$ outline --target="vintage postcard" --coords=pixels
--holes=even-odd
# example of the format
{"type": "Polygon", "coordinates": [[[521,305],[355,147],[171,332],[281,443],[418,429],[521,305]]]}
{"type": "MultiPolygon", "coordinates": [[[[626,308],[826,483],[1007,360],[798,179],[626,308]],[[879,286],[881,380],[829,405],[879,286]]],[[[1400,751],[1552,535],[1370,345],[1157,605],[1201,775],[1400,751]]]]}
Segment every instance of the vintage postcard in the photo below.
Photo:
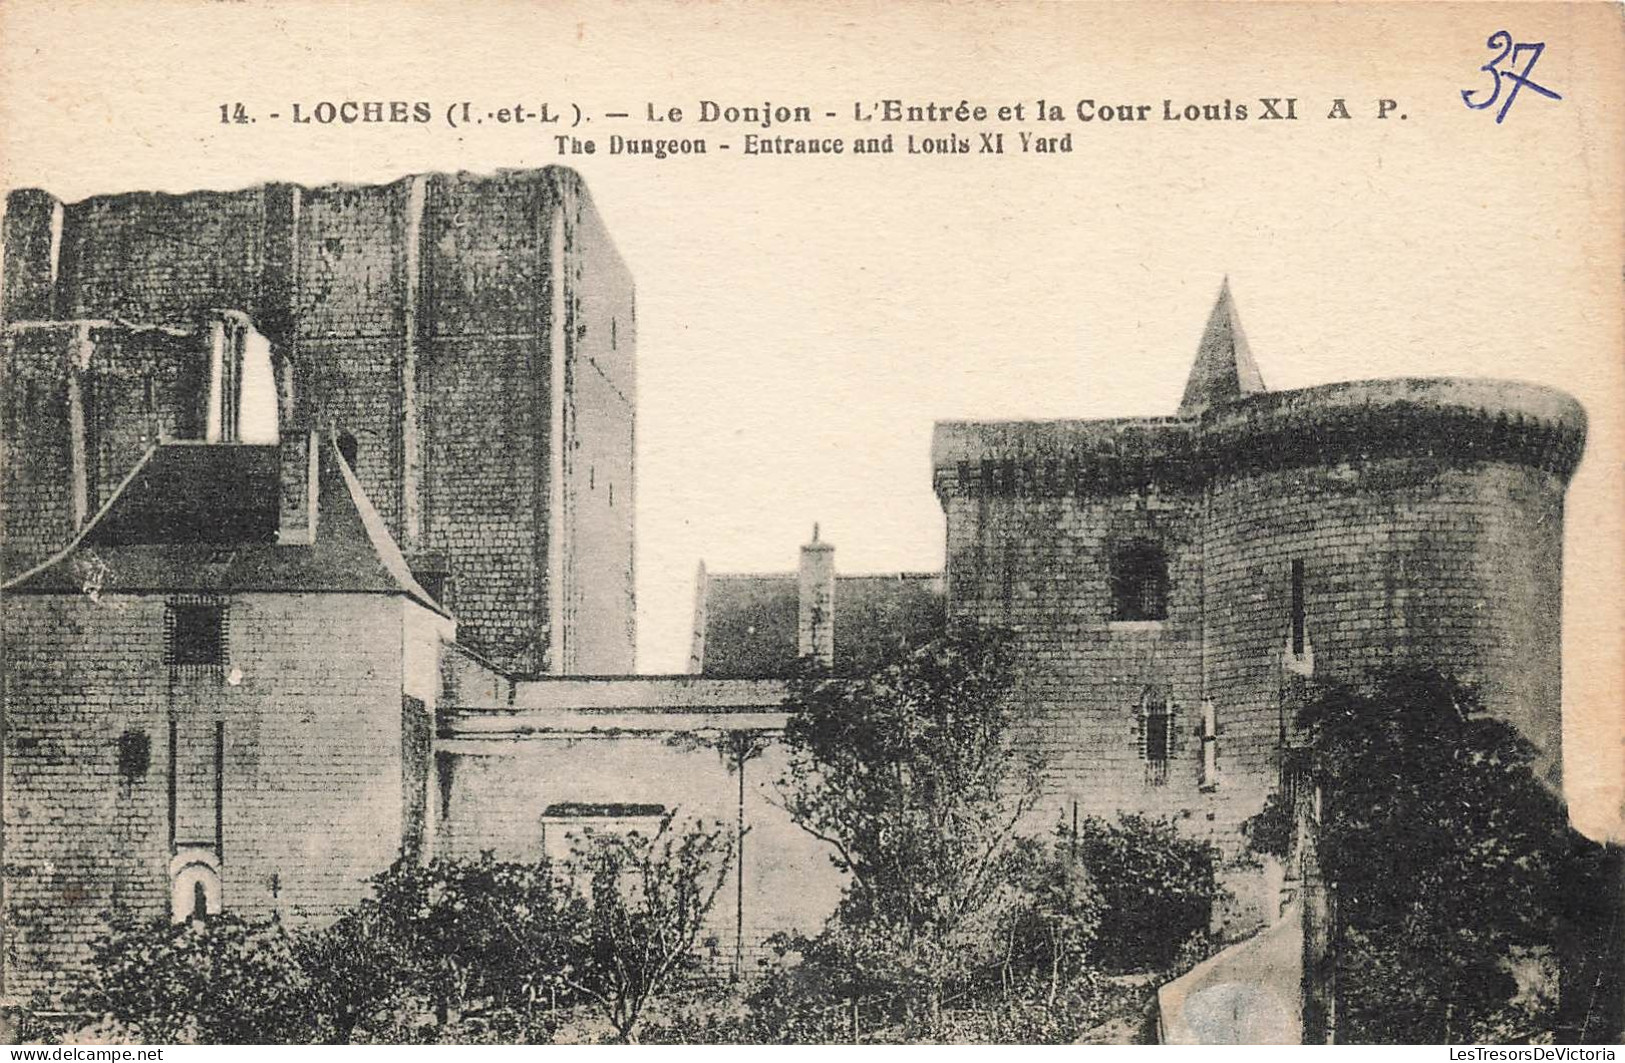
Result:
{"type": "Polygon", "coordinates": [[[0,411],[0,694],[0,1033],[13,1044],[1603,1044],[1625,1036],[1625,293],[1625,24],[1618,4],[868,3],[12,0],[0,8],[0,411]]]}

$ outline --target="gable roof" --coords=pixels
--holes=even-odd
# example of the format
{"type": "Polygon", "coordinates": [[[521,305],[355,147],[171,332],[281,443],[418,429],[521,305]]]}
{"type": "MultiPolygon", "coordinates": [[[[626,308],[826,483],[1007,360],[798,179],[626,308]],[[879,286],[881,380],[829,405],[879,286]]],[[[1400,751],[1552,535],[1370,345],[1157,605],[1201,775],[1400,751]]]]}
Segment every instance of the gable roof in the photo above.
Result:
{"type": "MultiPolygon", "coordinates": [[[[798,657],[799,580],[795,573],[741,574],[708,574],[702,568],[697,588],[695,641],[691,670],[707,676],[721,678],[769,678],[787,676],[798,657]]],[[[945,585],[941,573],[895,573],[871,575],[840,575],[836,577],[834,620],[835,672],[855,675],[872,670],[897,648],[929,640],[942,632],[946,623],[945,585]]]]}
{"type": "Polygon", "coordinates": [[[315,536],[309,544],[277,543],[279,508],[279,447],[241,444],[165,443],[150,449],[100,512],[65,550],[4,585],[7,594],[144,593],[330,592],[402,594],[446,616],[446,611],[415,581],[396,543],[331,441],[319,443],[318,512],[315,536]]]}

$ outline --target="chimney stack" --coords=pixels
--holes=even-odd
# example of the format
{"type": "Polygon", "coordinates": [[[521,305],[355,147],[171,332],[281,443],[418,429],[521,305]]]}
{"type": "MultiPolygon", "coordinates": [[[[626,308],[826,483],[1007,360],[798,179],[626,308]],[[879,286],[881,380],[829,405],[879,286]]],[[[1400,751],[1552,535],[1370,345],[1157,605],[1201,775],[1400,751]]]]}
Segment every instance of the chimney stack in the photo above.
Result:
{"type": "Polygon", "coordinates": [[[284,431],[279,440],[279,515],[278,542],[282,545],[311,545],[316,536],[319,499],[319,472],[321,437],[315,431],[284,431]]]}
{"type": "Polygon", "coordinates": [[[819,528],[815,523],[811,542],[801,547],[799,576],[798,654],[803,657],[811,656],[826,667],[833,665],[835,640],[834,622],[835,588],[834,546],[819,540],[819,528]]]}

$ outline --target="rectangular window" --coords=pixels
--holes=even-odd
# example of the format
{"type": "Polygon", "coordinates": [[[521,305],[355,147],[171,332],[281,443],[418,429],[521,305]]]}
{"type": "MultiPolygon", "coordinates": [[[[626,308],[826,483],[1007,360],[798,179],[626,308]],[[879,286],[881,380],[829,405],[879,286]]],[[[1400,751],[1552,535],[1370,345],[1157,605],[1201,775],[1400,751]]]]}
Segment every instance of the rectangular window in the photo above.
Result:
{"type": "Polygon", "coordinates": [[[1170,759],[1171,747],[1171,737],[1170,733],[1171,717],[1164,711],[1158,712],[1154,711],[1146,717],[1146,760],[1154,762],[1162,762],[1170,759]]]}
{"type": "Polygon", "coordinates": [[[1156,543],[1138,540],[1121,544],[1113,551],[1109,576],[1111,599],[1111,621],[1166,620],[1169,584],[1168,563],[1163,549],[1156,543]]]}
{"type": "Polygon", "coordinates": [[[1164,690],[1149,686],[1142,692],[1139,709],[1141,732],[1141,750],[1146,769],[1147,785],[1160,786],[1166,783],[1168,776],[1168,766],[1173,757],[1175,715],[1164,690]]]}
{"type": "Polygon", "coordinates": [[[125,780],[132,782],[146,775],[150,765],[150,739],[146,732],[132,729],[123,732],[118,741],[118,768],[120,776],[125,780]]]}
{"type": "Polygon", "coordinates": [[[1302,656],[1305,648],[1305,599],[1304,582],[1305,568],[1303,559],[1294,559],[1291,563],[1291,651],[1294,656],[1302,656]]]}
{"type": "Polygon", "coordinates": [[[226,648],[225,627],[225,606],[219,603],[170,603],[166,610],[166,663],[173,665],[218,667],[225,663],[226,648]]]}

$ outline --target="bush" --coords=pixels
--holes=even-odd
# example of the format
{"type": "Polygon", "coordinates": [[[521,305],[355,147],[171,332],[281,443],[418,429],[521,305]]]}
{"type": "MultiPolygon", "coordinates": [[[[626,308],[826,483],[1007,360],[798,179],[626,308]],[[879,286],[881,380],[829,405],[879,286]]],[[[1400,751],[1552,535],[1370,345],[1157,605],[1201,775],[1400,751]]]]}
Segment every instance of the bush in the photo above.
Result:
{"type": "Polygon", "coordinates": [[[1053,1005],[1061,986],[1091,972],[1090,964],[1103,914],[1104,903],[1095,874],[1073,853],[1069,837],[1061,834],[1049,847],[1033,843],[1024,844],[1017,874],[1025,899],[1007,932],[1006,962],[1001,975],[1007,984],[1014,977],[1036,978],[1047,987],[1046,998],[1053,1005]]]}
{"type": "Polygon", "coordinates": [[[1087,868],[1103,904],[1094,948],[1105,968],[1116,971],[1159,970],[1174,966],[1188,941],[1208,936],[1213,905],[1220,897],[1214,848],[1207,843],[1182,836],[1172,822],[1125,814],[1114,823],[1091,817],[1080,824],[1076,842],[1078,859],[1087,868]]]}
{"type": "MultiPolygon", "coordinates": [[[[91,1017],[81,1036],[123,1030],[142,1042],[226,1044],[299,1042],[508,1043],[551,1040],[557,1005],[604,1006],[624,1039],[632,1037],[641,1012],[689,965],[697,936],[727,871],[732,832],[721,829],[672,833],[667,819],[656,837],[606,838],[589,857],[591,901],[547,864],[401,860],[373,880],[373,895],[328,927],[288,933],[278,920],[256,921],[229,914],[173,925],[168,920],[116,927],[97,944],[90,970],[64,1001],[65,1009],[91,1017]]],[[[55,1037],[63,1034],[28,1018],[29,1035],[55,1037]]]]}
{"type": "MultiPolygon", "coordinates": [[[[1332,888],[1338,919],[1337,977],[1339,1036],[1353,1041],[1417,1043],[1527,1039],[1546,1035],[1559,1025],[1566,1041],[1617,1034],[1617,1010],[1611,1031],[1591,1024],[1596,1002],[1618,996],[1598,989],[1605,972],[1617,980],[1619,963],[1605,930],[1618,894],[1618,860],[1570,830],[1562,803],[1532,773],[1536,750],[1511,724],[1487,716],[1474,689],[1431,670],[1402,669],[1377,677],[1366,687],[1332,684],[1315,689],[1298,714],[1299,729],[1310,739],[1293,767],[1320,787],[1321,811],[1314,835],[1321,873],[1332,888]],[[1560,1013],[1548,996],[1523,991],[1517,976],[1543,964],[1548,956],[1571,996],[1560,1013]]],[[[1257,821],[1265,838],[1281,835],[1290,810],[1276,800],[1257,821]]]]}
{"type": "Polygon", "coordinates": [[[68,1007],[138,1031],[142,1040],[157,1043],[295,1043],[309,1040],[314,1027],[309,1005],[309,981],[295,957],[291,938],[278,921],[254,921],[228,914],[174,925],[168,920],[116,927],[94,945],[94,964],[88,977],[68,996],[68,1007]]]}
{"type": "Polygon", "coordinates": [[[361,1026],[375,1033],[392,1031],[391,1040],[410,1040],[401,1027],[404,1017],[393,1013],[400,1010],[399,994],[412,983],[412,969],[401,940],[389,932],[374,907],[366,906],[346,914],[328,928],[302,931],[293,936],[295,957],[310,977],[310,1006],[317,1025],[315,1038],[327,1043],[350,1043],[361,1026]]]}
{"type": "Polygon", "coordinates": [[[326,997],[338,1015],[358,1018],[397,988],[408,988],[426,997],[441,1024],[455,1019],[465,1008],[512,1009],[527,1015],[559,987],[559,973],[568,962],[573,933],[584,923],[585,902],[544,861],[533,863],[500,862],[487,856],[477,861],[436,860],[424,865],[405,858],[374,879],[374,895],[332,929],[325,953],[349,958],[338,966],[326,997]]]}

